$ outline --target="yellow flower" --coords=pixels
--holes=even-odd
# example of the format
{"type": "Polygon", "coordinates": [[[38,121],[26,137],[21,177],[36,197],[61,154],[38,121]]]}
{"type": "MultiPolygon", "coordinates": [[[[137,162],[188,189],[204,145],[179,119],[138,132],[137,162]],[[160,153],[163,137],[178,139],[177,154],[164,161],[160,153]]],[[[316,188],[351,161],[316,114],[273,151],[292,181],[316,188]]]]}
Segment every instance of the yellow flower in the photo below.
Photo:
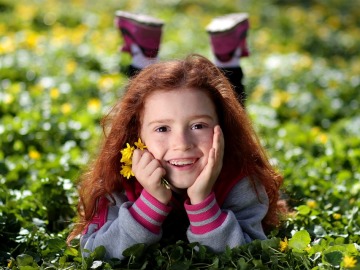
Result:
{"type": "Polygon", "coordinates": [[[288,246],[288,241],[286,237],[285,237],[284,241],[280,241],[280,251],[283,252],[287,250],[288,246]]]}
{"type": "Polygon", "coordinates": [[[352,268],[356,266],[357,262],[357,260],[352,257],[348,256],[345,256],[343,259],[343,264],[345,268],[352,268]]]}
{"type": "Polygon", "coordinates": [[[53,87],[50,91],[50,95],[52,99],[56,99],[58,98],[60,94],[59,89],[54,87],[54,89],[53,87]]]}
{"type": "Polygon", "coordinates": [[[342,215],[341,217],[341,214],[337,213],[334,213],[333,216],[333,218],[337,220],[341,219],[342,215]]]}
{"type": "Polygon", "coordinates": [[[93,98],[89,100],[87,106],[89,111],[95,113],[99,111],[101,106],[101,101],[97,98],[93,98]]]}
{"type": "Polygon", "coordinates": [[[16,11],[15,11],[21,19],[27,21],[31,21],[35,16],[37,12],[37,8],[36,6],[28,5],[16,5],[15,8],[16,11]]]}
{"type": "MultiPolygon", "coordinates": [[[[130,145],[128,142],[125,149],[124,147],[120,152],[122,155],[120,162],[123,163],[120,172],[120,174],[128,179],[132,176],[134,176],[131,165],[132,165],[132,156],[135,149],[135,147],[130,145]]],[[[143,150],[148,147],[142,142],[140,138],[139,138],[137,142],[134,143],[137,149],[143,150]]],[[[161,184],[168,189],[170,189],[170,185],[166,179],[162,178],[161,179],[161,184]]]]}
{"type": "Polygon", "coordinates": [[[14,99],[15,98],[11,95],[7,93],[5,93],[4,98],[4,100],[3,98],[5,104],[9,104],[13,103],[14,99]]]}
{"type": "Polygon", "coordinates": [[[298,61],[298,63],[294,66],[297,67],[301,70],[302,69],[308,69],[312,67],[313,63],[313,61],[311,57],[307,55],[302,55],[300,61],[298,61]]]}
{"type": "Polygon", "coordinates": [[[326,134],[323,133],[319,135],[319,139],[322,144],[326,144],[326,143],[328,140],[328,138],[326,134]]]}
{"type": "Polygon", "coordinates": [[[147,148],[145,144],[142,142],[140,138],[139,138],[137,142],[134,143],[137,148],[141,150],[145,150],[143,149],[147,148]]]}
{"type": "Polygon", "coordinates": [[[29,153],[29,157],[32,159],[36,160],[40,158],[41,156],[39,152],[35,150],[30,150],[29,153]]]}
{"type": "Polygon", "coordinates": [[[315,208],[317,205],[316,201],[312,200],[308,200],[306,203],[306,205],[310,208],[315,208]]]}
{"type": "Polygon", "coordinates": [[[26,31],[25,34],[25,38],[26,38],[23,43],[25,47],[32,49],[36,48],[39,39],[39,35],[31,31],[26,31]]]}
{"type": "Polygon", "coordinates": [[[125,144],[128,146],[120,151],[122,155],[120,162],[122,162],[126,164],[127,165],[131,165],[132,160],[131,162],[133,152],[135,148],[130,146],[130,145],[128,142],[127,144],[125,144]]]}
{"type": "Polygon", "coordinates": [[[121,168],[120,174],[127,178],[128,179],[132,176],[134,176],[134,172],[133,174],[132,169],[130,165],[122,165],[122,170],[121,168]]]}
{"type": "Polygon", "coordinates": [[[264,94],[266,91],[265,87],[262,85],[260,84],[255,87],[253,92],[252,93],[252,97],[251,97],[253,100],[260,101],[260,100],[264,95],[264,94]]]}
{"type": "Polygon", "coordinates": [[[98,82],[98,87],[102,90],[107,90],[114,86],[114,81],[112,77],[108,76],[104,76],[100,78],[98,82]]]}
{"type": "Polygon", "coordinates": [[[311,133],[313,136],[317,136],[320,132],[321,131],[319,127],[316,126],[311,128],[311,133]]]}
{"type": "MultiPolygon", "coordinates": [[[[128,179],[132,176],[134,176],[134,174],[132,171],[131,164],[132,166],[132,156],[135,149],[135,147],[130,145],[129,143],[126,143],[126,147],[121,150],[120,151],[120,152],[122,156],[120,162],[123,163],[122,166],[120,173],[122,175],[128,179]]],[[[134,143],[137,149],[143,150],[146,148],[147,148],[140,138],[139,138],[137,142],[134,143]]]]}
{"type": "Polygon", "coordinates": [[[4,23],[0,23],[0,35],[3,35],[1,36],[5,35],[5,33],[7,29],[7,28],[4,23]]]}
{"type": "Polygon", "coordinates": [[[4,54],[14,52],[16,48],[15,42],[12,38],[8,37],[5,37],[0,40],[0,54],[4,54]]]}
{"type": "Polygon", "coordinates": [[[290,94],[288,92],[281,90],[277,90],[279,91],[275,91],[273,96],[271,100],[271,106],[274,108],[278,108],[282,105],[290,100],[290,94]]]}
{"type": "Polygon", "coordinates": [[[68,76],[69,75],[74,73],[76,69],[78,64],[74,60],[70,60],[66,63],[65,68],[65,70],[68,76]]]}
{"type": "Polygon", "coordinates": [[[61,112],[64,114],[69,114],[71,112],[72,108],[71,104],[67,103],[64,103],[61,107],[61,112]]]}

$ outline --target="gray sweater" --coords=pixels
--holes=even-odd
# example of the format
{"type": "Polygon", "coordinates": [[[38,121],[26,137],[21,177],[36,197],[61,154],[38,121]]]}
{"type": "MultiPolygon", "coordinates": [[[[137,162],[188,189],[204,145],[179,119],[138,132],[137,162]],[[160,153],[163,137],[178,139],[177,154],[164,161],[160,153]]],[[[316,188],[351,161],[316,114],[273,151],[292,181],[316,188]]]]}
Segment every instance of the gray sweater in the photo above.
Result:
{"type": "MultiPolygon", "coordinates": [[[[221,252],[225,250],[226,246],[233,247],[244,244],[256,239],[267,239],[262,227],[262,221],[268,210],[269,201],[265,189],[261,184],[257,184],[255,192],[252,182],[246,177],[237,183],[230,192],[220,209],[213,193],[202,203],[197,206],[185,205],[186,212],[190,221],[190,225],[186,233],[189,242],[197,242],[208,247],[215,252],[221,252]]],[[[87,250],[92,251],[102,244],[106,249],[106,258],[123,258],[122,252],[133,245],[139,243],[153,244],[160,241],[162,237],[162,230],[161,226],[171,210],[171,207],[163,205],[144,191],[136,202],[130,202],[124,194],[113,194],[116,203],[107,206],[106,200],[99,203],[98,207],[99,211],[82,235],[80,240],[83,256],[87,256],[87,250]]]]}

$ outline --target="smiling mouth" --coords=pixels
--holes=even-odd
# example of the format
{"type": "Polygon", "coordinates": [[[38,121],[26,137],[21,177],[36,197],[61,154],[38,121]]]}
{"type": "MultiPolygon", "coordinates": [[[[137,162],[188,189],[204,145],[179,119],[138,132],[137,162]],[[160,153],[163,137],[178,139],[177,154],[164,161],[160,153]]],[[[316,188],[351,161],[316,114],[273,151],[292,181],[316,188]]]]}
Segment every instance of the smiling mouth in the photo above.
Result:
{"type": "Polygon", "coordinates": [[[187,159],[185,160],[172,160],[168,161],[168,163],[174,166],[179,167],[183,167],[187,166],[192,165],[196,162],[196,159],[187,159]]]}

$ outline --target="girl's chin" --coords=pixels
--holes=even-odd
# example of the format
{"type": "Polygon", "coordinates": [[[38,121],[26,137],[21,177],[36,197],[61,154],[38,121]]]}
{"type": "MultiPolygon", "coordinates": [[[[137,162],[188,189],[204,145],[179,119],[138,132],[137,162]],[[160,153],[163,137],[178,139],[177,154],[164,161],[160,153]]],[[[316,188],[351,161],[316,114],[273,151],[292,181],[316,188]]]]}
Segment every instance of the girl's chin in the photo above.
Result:
{"type": "Polygon", "coordinates": [[[174,181],[170,178],[169,177],[169,182],[174,189],[172,190],[177,191],[177,190],[179,191],[188,189],[191,185],[192,186],[195,181],[185,183],[183,182],[174,180],[174,181]]]}
{"type": "Polygon", "coordinates": [[[192,186],[201,172],[201,171],[195,169],[191,171],[173,171],[169,170],[168,173],[165,177],[169,182],[172,186],[179,190],[185,190],[192,186]]]}

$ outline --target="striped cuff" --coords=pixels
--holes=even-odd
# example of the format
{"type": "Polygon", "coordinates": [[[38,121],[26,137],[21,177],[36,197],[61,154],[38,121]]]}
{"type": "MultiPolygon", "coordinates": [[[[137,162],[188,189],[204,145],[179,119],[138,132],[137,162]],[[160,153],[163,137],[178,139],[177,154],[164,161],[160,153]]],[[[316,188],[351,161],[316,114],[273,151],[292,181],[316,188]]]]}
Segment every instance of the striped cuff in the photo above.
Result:
{"type": "Polygon", "coordinates": [[[190,228],[192,233],[197,234],[204,234],[209,232],[219,227],[225,220],[227,216],[227,213],[222,211],[221,210],[216,200],[214,192],[212,192],[204,201],[200,203],[195,205],[191,205],[188,199],[184,204],[185,208],[190,221],[190,228]]]}
{"type": "Polygon", "coordinates": [[[134,217],[134,219],[151,232],[155,234],[159,234],[161,229],[162,224],[170,212],[171,211],[171,207],[163,204],[156,199],[144,189],[139,197],[129,209],[130,214],[134,217]]]}

